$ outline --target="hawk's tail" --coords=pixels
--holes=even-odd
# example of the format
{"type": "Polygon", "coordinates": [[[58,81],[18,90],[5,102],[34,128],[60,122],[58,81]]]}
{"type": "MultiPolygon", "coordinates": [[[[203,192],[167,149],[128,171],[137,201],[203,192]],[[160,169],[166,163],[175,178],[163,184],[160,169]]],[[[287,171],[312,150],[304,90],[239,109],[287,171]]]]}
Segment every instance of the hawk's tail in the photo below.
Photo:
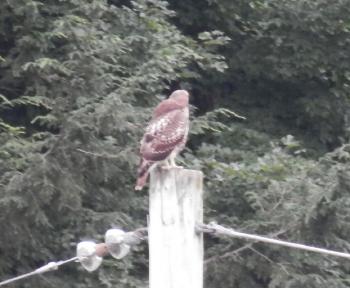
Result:
{"type": "Polygon", "coordinates": [[[140,165],[138,169],[138,175],[137,182],[135,188],[135,190],[142,190],[143,186],[145,185],[151,168],[154,163],[153,161],[150,161],[142,159],[140,165]]]}

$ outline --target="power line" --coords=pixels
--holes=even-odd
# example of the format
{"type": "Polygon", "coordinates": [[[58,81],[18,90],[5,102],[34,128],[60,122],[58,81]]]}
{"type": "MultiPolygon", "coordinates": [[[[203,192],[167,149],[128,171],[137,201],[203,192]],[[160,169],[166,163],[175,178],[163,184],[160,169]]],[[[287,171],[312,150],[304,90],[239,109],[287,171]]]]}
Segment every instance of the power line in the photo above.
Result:
{"type": "Polygon", "coordinates": [[[209,224],[197,224],[197,230],[201,232],[206,233],[217,235],[224,235],[232,237],[241,238],[278,245],[297,249],[329,255],[350,259],[350,254],[348,253],[335,251],[302,244],[285,241],[280,240],[261,236],[257,235],[239,232],[232,229],[226,228],[213,222],[209,224]]]}
{"type": "Polygon", "coordinates": [[[47,264],[41,267],[40,267],[33,271],[16,277],[0,282],[0,286],[2,286],[16,281],[30,277],[36,275],[45,273],[51,271],[56,270],[61,266],[71,262],[79,260],[78,259],[78,257],[74,257],[69,259],[55,262],[50,262],[47,264]]]}

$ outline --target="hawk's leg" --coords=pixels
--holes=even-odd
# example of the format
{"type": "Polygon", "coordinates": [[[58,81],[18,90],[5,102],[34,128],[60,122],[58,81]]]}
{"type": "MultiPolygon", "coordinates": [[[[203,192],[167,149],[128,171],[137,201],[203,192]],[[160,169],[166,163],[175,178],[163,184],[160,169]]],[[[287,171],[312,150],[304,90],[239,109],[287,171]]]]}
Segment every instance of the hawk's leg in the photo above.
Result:
{"type": "Polygon", "coordinates": [[[175,161],[176,155],[176,153],[172,153],[168,158],[163,161],[163,165],[160,166],[162,170],[163,169],[168,170],[172,168],[178,168],[182,169],[184,167],[176,165],[175,161]]]}
{"type": "Polygon", "coordinates": [[[172,153],[169,157],[170,164],[171,168],[184,168],[181,166],[176,165],[175,160],[175,159],[177,155],[176,153],[172,153]]]}
{"type": "Polygon", "coordinates": [[[172,168],[171,165],[170,161],[169,163],[169,158],[168,158],[166,159],[165,159],[160,167],[162,169],[168,170],[168,169],[172,168]]]}

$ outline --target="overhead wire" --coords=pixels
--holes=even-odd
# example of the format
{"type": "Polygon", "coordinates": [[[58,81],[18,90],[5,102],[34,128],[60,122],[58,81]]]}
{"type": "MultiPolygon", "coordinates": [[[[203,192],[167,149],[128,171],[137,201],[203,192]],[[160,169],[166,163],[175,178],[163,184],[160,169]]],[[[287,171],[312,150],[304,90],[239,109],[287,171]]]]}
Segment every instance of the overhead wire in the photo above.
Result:
{"type": "Polygon", "coordinates": [[[79,260],[78,259],[78,257],[72,257],[72,258],[55,262],[49,262],[49,263],[38,268],[31,272],[20,275],[1,282],[0,281],[0,286],[2,286],[16,281],[30,277],[36,275],[45,273],[51,271],[56,270],[61,266],[71,262],[79,260]]]}
{"type": "Polygon", "coordinates": [[[350,254],[345,252],[340,252],[308,245],[291,242],[262,236],[240,232],[230,228],[226,228],[213,222],[209,224],[197,224],[197,231],[217,235],[222,235],[256,241],[259,242],[263,242],[296,249],[319,253],[327,255],[335,256],[350,259],[350,254]]]}

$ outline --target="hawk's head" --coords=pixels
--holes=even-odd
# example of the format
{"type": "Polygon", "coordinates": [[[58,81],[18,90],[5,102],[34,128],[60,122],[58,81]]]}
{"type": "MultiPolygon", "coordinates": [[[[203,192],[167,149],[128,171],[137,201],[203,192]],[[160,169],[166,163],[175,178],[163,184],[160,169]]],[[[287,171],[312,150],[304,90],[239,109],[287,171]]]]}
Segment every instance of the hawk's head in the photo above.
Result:
{"type": "Polygon", "coordinates": [[[172,99],[182,106],[187,106],[189,101],[189,93],[185,90],[176,90],[171,94],[169,98],[172,99]]]}

